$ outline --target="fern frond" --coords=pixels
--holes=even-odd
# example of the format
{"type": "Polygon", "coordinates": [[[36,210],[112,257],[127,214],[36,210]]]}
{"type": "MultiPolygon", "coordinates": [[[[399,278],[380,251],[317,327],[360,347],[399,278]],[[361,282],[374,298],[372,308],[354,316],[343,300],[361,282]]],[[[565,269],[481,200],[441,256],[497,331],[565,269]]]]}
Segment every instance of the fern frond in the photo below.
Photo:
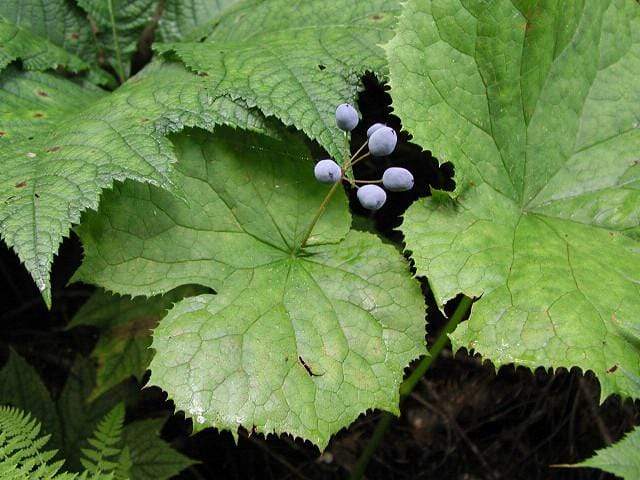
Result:
{"type": "Polygon", "coordinates": [[[72,480],[76,478],[76,474],[64,473],[58,473],[64,461],[50,462],[57,452],[53,450],[47,451],[42,450],[49,440],[49,435],[40,436],[41,424],[27,413],[13,407],[3,406],[0,409],[0,479],[5,480],[72,480]]]}
{"type": "Polygon", "coordinates": [[[105,416],[88,442],[91,447],[82,449],[83,458],[81,462],[86,471],[86,476],[81,477],[93,480],[127,480],[131,462],[127,449],[123,450],[120,446],[124,421],[125,408],[123,404],[119,404],[105,416]]]}

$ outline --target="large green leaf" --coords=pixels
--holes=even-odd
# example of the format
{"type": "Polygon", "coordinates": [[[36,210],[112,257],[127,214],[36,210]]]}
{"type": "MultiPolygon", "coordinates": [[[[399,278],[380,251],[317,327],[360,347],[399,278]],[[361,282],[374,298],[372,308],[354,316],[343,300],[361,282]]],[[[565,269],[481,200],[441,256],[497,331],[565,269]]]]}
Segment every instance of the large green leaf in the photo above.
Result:
{"type": "Polygon", "coordinates": [[[262,116],[225,97],[219,97],[202,78],[188,72],[179,64],[153,64],[114,93],[108,94],[49,74],[8,70],[0,76],[0,166],[3,172],[0,182],[0,233],[7,244],[15,250],[30,272],[45,297],[49,302],[49,271],[53,256],[71,224],[78,222],[82,210],[97,207],[101,190],[112,185],[113,181],[130,178],[172,188],[171,165],[175,160],[171,145],[164,135],[188,125],[198,125],[210,129],[219,122],[250,128],[261,128],[262,116]]]}
{"type": "Polygon", "coordinates": [[[158,46],[159,51],[175,51],[188,67],[208,75],[208,81],[218,89],[243,98],[250,104],[258,107],[267,115],[274,115],[288,125],[294,125],[324,146],[334,158],[342,158],[345,152],[343,133],[335,127],[335,108],[339,103],[355,101],[361,75],[368,70],[384,74],[386,70],[384,52],[378,45],[389,39],[399,6],[397,0],[338,0],[334,1],[310,0],[292,3],[288,0],[272,0],[267,2],[254,0],[243,2],[227,11],[217,20],[205,42],[174,43],[158,46]]]}
{"type": "Polygon", "coordinates": [[[47,39],[34,35],[27,30],[17,26],[0,16],[0,72],[12,61],[19,59],[23,62],[24,67],[30,70],[40,70],[55,69],[59,66],[64,66],[75,72],[88,68],[87,64],[78,57],[53,44],[47,39]]]}
{"type": "Polygon", "coordinates": [[[135,298],[110,294],[99,289],[80,309],[69,324],[68,328],[80,326],[92,326],[100,329],[100,336],[90,356],[97,361],[96,384],[89,398],[95,398],[133,375],[140,381],[147,370],[154,353],[151,349],[151,331],[174,303],[187,296],[204,293],[205,288],[186,285],[165,294],[148,298],[141,297],[135,298]]]}
{"type": "Polygon", "coordinates": [[[407,362],[424,352],[424,303],[419,286],[408,274],[408,265],[395,249],[370,234],[351,231],[346,201],[343,195],[333,197],[304,249],[300,248],[309,225],[328,188],[315,181],[307,150],[298,138],[286,136],[281,140],[221,128],[213,138],[199,131],[175,138],[179,160],[177,182],[187,194],[188,205],[166,191],[129,181],[105,195],[98,213],[88,213],[78,230],[85,248],[85,259],[76,277],[121,293],[152,295],[191,282],[214,288],[218,295],[200,295],[177,302],[154,332],[151,383],[165,389],[177,406],[193,418],[196,429],[212,425],[235,432],[239,425],[261,432],[287,432],[325,447],[330,436],[369,408],[381,408],[398,413],[398,388],[407,362]]]}
{"type": "Polygon", "coordinates": [[[632,0],[588,2],[409,0],[398,26],[396,38],[387,46],[395,110],[416,141],[456,167],[455,200],[441,194],[414,204],[406,214],[403,226],[408,250],[412,251],[419,275],[426,275],[440,306],[459,292],[482,298],[475,304],[470,320],[462,324],[452,336],[455,347],[470,347],[498,364],[513,362],[529,366],[567,367],[576,366],[595,371],[601,382],[603,394],[632,394],[632,383],[622,371],[640,372],[639,345],[630,340],[629,329],[640,321],[640,245],[638,241],[640,210],[640,128],[640,6],[632,0]]]}
{"type": "Polygon", "coordinates": [[[189,37],[192,32],[200,27],[210,22],[224,9],[235,3],[239,3],[239,0],[165,0],[164,2],[162,15],[159,20],[156,32],[156,39],[165,42],[179,41],[189,37]]]}

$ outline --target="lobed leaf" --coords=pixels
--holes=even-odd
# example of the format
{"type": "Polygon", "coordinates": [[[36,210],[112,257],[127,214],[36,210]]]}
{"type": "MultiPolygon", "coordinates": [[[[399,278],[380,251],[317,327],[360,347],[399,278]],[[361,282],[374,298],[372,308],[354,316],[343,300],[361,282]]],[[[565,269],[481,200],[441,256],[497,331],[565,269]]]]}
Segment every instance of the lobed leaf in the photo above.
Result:
{"type": "Polygon", "coordinates": [[[156,47],[159,52],[175,52],[191,69],[206,74],[210,84],[221,91],[244,99],[267,115],[274,115],[288,125],[293,125],[321,144],[333,158],[342,159],[346,152],[343,133],[335,127],[334,111],[338,104],[355,101],[360,78],[365,71],[372,71],[382,75],[386,74],[386,63],[383,51],[378,45],[389,39],[399,6],[398,1],[378,0],[364,2],[352,0],[328,1],[319,0],[291,2],[287,0],[275,0],[264,2],[253,0],[240,3],[222,14],[211,27],[211,32],[203,42],[188,42],[163,44],[156,47]]]}
{"type": "Polygon", "coordinates": [[[637,327],[640,308],[640,245],[638,241],[640,210],[640,180],[638,112],[640,108],[640,6],[634,1],[568,2],[409,0],[398,24],[396,37],[387,46],[395,110],[416,141],[442,159],[455,163],[457,184],[453,200],[436,196],[419,202],[407,211],[402,229],[420,275],[426,275],[440,306],[460,292],[478,297],[470,319],[451,335],[455,348],[468,347],[499,364],[514,362],[532,367],[578,367],[593,370],[601,381],[602,394],[634,395],[633,382],[624,372],[640,373],[640,349],[629,333],[637,327]]]}
{"type": "Polygon", "coordinates": [[[368,409],[377,407],[398,413],[398,389],[405,366],[424,351],[424,302],[418,284],[409,277],[406,263],[394,248],[370,234],[352,231],[345,198],[333,197],[304,248],[300,248],[309,225],[328,188],[314,181],[308,151],[298,138],[285,135],[280,139],[219,128],[214,137],[199,131],[174,137],[179,161],[176,182],[188,197],[188,204],[155,187],[128,182],[105,194],[98,213],[87,213],[78,231],[85,248],[85,260],[74,278],[95,283],[116,292],[147,295],[163,292],[183,284],[201,284],[214,289],[218,295],[199,295],[178,302],[154,331],[151,383],[165,389],[178,407],[192,417],[196,429],[210,426],[235,431],[240,426],[260,432],[286,432],[303,437],[324,448],[333,434],[368,409]]]}
{"type": "Polygon", "coordinates": [[[256,129],[264,127],[261,114],[249,110],[241,102],[222,97],[200,78],[186,71],[181,65],[155,63],[111,95],[94,88],[84,87],[51,74],[8,70],[0,76],[0,164],[4,173],[0,181],[0,233],[7,244],[14,249],[31,274],[46,300],[50,303],[49,272],[53,257],[63,237],[67,235],[71,224],[77,223],[83,210],[96,208],[103,188],[111,186],[114,180],[134,179],[168,188],[173,188],[171,164],[176,160],[165,134],[181,129],[186,125],[196,125],[210,129],[216,124],[221,123],[256,129]]]}

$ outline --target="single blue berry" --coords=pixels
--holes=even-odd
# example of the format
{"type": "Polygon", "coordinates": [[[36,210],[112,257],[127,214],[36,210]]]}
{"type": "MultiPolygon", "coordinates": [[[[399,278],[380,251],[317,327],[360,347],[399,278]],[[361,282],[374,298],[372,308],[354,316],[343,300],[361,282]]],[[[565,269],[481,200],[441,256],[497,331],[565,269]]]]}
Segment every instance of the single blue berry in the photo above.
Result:
{"type": "Polygon", "coordinates": [[[386,169],[382,178],[384,187],[390,191],[395,192],[407,191],[412,189],[414,185],[414,177],[409,170],[399,167],[391,167],[386,169]]]}
{"type": "Polygon", "coordinates": [[[318,162],[315,166],[314,171],[315,177],[319,182],[328,184],[335,183],[340,180],[342,176],[342,172],[340,167],[337,163],[330,159],[326,159],[318,162]]]}
{"type": "Polygon", "coordinates": [[[386,201],[386,193],[380,186],[369,184],[359,188],[357,192],[357,197],[361,205],[368,210],[379,210],[383,206],[386,201]]]}
{"type": "Polygon", "coordinates": [[[367,136],[368,138],[377,130],[387,125],[380,123],[374,123],[367,131],[367,136]]]}
{"type": "Polygon", "coordinates": [[[394,150],[397,142],[397,137],[396,133],[392,128],[384,126],[378,129],[372,133],[368,141],[369,152],[374,156],[383,156],[391,154],[394,150]]]}
{"type": "Polygon", "coordinates": [[[354,129],[357,125],[359,121],[358,114],[354,107],[347,103],[345,103],[338,106],[336,110],[335,116],[336,120],[336,125],[342,130],[346,131],[350,131],[354,129]]]}

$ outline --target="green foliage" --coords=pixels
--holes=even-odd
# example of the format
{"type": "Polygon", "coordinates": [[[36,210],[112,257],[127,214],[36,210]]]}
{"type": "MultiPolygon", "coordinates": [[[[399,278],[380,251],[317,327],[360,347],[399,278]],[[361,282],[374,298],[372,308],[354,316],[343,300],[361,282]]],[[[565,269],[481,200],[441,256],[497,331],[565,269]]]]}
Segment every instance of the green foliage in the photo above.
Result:
{"type": "Polygon", "coordinates": [[[105,63],[113,67],[123,81],[130,76],[130,70],[131,60],[138,47],[140,37],[145,28],[150,28],[161,2],[156,0],[77,0],[79,5],[86,11],[98,29],[96,35],[105,63]]]}
{"type": "Polygon", "coordinates": [[[72,480],[78,478],[85,480],[129,480],[131,464],[126,449],[122,450],[118,445],[122,440],[122,424],[124,420],[124,408],[121,403],[111,411],[99,425],[95,433],[95,437],[89,440],[91,447],[82,450],[85,457],[82,462],[86,470],[79,476],[73,473],[59,473],[64,461],[52,462],[56,452],[42,450],[49,440],[49,436],[40,434],[41,424],[29,414],[12,407],[0,406],[0,477],[4,480],[72,480]]]}
{"type": "Polygon", "coordinates": [[[52,462],[56,451],[43,451],[42,449],[48,441],[49,437],[40,435],[41,425],[28,414],[12,407],[0,406],[0,477],[4,480],[72,480],[76,475],[70,474],[58,473],[64,461],[52,462]]]}
{"type": "Polygon", "coordinates": [[[141,381],[153,357],[153,351],[149,348],[151,344],[151,331],[174,303],[185,297],[203,293],[206,289],[195,286],[184,286],[171,291],[165,295],[148,298],[139,297],[132,299],[126,296],[113,295],[100,289],[85,303],[74,317],[68,327],[91,326],[100,328],[100,336],[91,356],[97,362],[96,384],[89,398],[93,400],[132,375],[141,381]]]}
{"type": "Polygon", "coordinates": [[[190,459],[172,448],[160,438],[159,433],[165,421],[164,419],[149,419],[131,423],[125,427],[123,432],[124,444],[128,446],[131,456],[132,466],[129,472],[131,480],[168,480],[195,463],[190,459]]]}
{"type": "Polygon", "coordinates": [[[193,31],[209,23],[226,8],[234,4],[239,2],[239,0],[165,0],[164,5],[163,12],[159,20],[155,38],[159,41],[168,42],[180,41],[189,37],[193,31]]]}
{"type": "Polygon", "coordinates": [[[577,366],[595,371],[601,382],[603,396],[613,393],[633,395],[633,384],[623,372],[640,373],[640,348],[623,333],[637,323],[640,309],[638,222],[640,215],[638,112],[640,108],[640,9],[635,1],[549,2],[543,7],[533,2],[409,1],[399,22],[395,39],[387,45],[395,110],[416,141],[443,160],[455,163],[457,184],[453,199],[426,199],[409,208],[402,227],[419,275],[426,275],[439,305],[461,292],[478,298],[469,321],[461,324],[452,337],[455,348],[466,347],[477,351],[497,364],[514,363],[535,367],[577,366]]]}
{"type": "Polygon", "coordinates": [[[81,210],[96,208],[102,188],[111,186],[114,180],[130,178],[172,189],[171,166],[175,159],[170,143],[163,135],[191,124],[211,129],[215,124],[224,123],[246,128],[262,128],[262,116],[225,97],[215,97],[201,78],[191,74],[178,64],[154,64],[111,95],[46,73],[8,71],[0,77],[0,162],[4,173],[0,182],[0,232],[8,245],[14,249],[32,275],[46,300],[50,301],[49,272],[54,253],[63,237],[67,235],[71,224],[78,222],[81,210]]]}
{"type": "MultiPolygon", "coordinates": [[[[88,476],[97,476],[105,472],[114,472],[114,478],[118,480],[128,478],[128,473],[124,467],[124,471],[119,457],[128,458],[128,454],[123,452],[121,445],[125,411],[123,404],[117,404],[104,418],[98,425],[93,437],[87,440],[91,448],[83,448],[81,462],[88,476]]],[[[124,466],[128,467],[128,461],[126,461],[124,466]]]]}
{"type": "Polygon", "coordinates": [[[634,480],[640,478],[640,429],[636,428],[628,434],[621,440],[610,446],[597,452],[596,455],[576,465],[578,467],[586,467],[597,468],[613,474],[626,480],[634,480]]]}
{"type": "MultiPolygon", "coordinates": [[[[42,424],[44,432],[51,436],[50,445],[60,452],[59,458],[64,458],[69,470],[80,471],[82,465],[81,458],[82,450],[92,433],[103,443],[110,445],[104,438],[107,426],[111,426],[109,431],[114,431],[120,406],[114,412],[114,407],[130,398],[130,393],[122,384],[90,401],[89,395],[96,391],[95,371],[91,364],[80,359],[76,362],[60,395],[54,401],[35,370],[16,353],[12,352],[7,363],[0,372],[0,404],[8,404],[28,412],[42,424]],[[110,419],[105,428],[106,419],[110,419]]],[[[132,480],[165,480],[193,462],[174,450],[157,435],[163,422],[157,419],[129,423],[124,428],[122,435],[122,448],[118,455],[109,454],[107,460],[113,462],[116,456],[119,469],[126,467],[132,480]],[[154,458],[158,460],[157,465],[150,465],[154,458]],[[142,435],[148,436],[142,441],[142,435]],[[149,451],[140,451],[149,447],[149,451]]],[[[94,452],[88,459],[93,460],[98,453],[94,452]]],[[[102,449],[99,455],[105,455],[107,451],[102,449]]],[[[89,443],[95,448],[95,441],[89,443]]]]}
{"type": "Polygon", "coordinates": [[[60,449],[63,442],[61,438],[62,427],[59,422],[59,418],[55,405],[46,387],[42,382],[36,370],[32,367],[19,355],[11,350],[8,361],[0,371],[0,404],[8,404],[27,412],[38,420],[47,434],[51,436],[50,444],[56,449],[60,449]]]}
{"type": "Polygon", "coordinates": [[[24,29],[17,26],[0,16],[0,72],[12,61],[19,59],[23,62],[24,67],[29,70],[38,70],[55,69],[59,66],[64,66],[68,69],[75,72],[88,68],[87,64],[76,56],[53,44],[48,40],[37,36],[24,29]]]}
{"type": "Polygon", "coordinates": [[[398,412],[398,386],[408,362],[424,352],[424,305],[419,285],[408,276],[407,265],[397,251],[370,234],[351,231],[345,198],[333,197],[304,249],[300,250],[304,235],[328,188],[314,181],[309,154],[298,138],[283,134],[282,140],[220,128],[214,137],[197,130],[174,138],[178,161],[176,181],[187,195],[188,204],[160,189],[129,182],[105,194],[98,214],[88,213],[78,231],[85,248],[85,259],[76,278],[98,284],[113,291],[141,295],[166,291],[182,284],[196,283],[213,288],[219,295],[201,295],[178,302],[154,331],[151,383],[163,387],[179,408],[192,417],[197,428],[213,426],[234,431],[241,425],[260,432],[287,432],[325,447],[331,435],[371,407],[398,412]]]}
{"type": "MultiPolygon", "coordinates": [[[[62,55],[62,51],[66,51],[69,58],[78,57],[88,63],[92,64],[96,63],[96,48],[90,24],[82,11],[70,0],[3,0],[0,4],[0,17],[24,34],[32,38],[28,41],[32,49],[41,49],[55,55],[62,55]],[[40,38],[39,47],[32,42],[36,38],[40,38]]],[[[18,44],[11,42],[14,48],[18,48],[24,52],[26,44],[18,44]]],[[[41,67],[50,69],[50,59],[41,67]]],[[[78,67],[77,60],[73,60],[72,69],[78,67]]],[[[0,47],[0,52],[8,46],[4,43],[4,47],[0,47]]],[[[31,66],[40,68],[39,63],[31,66]]],[[[30,55],[35,51],[31,50],[30,55]]]]}
{"type": "Polygon", "coordinates": [[[379,45],[390,38],[400,3],[394,0],[371,0],[366,2],[351,0],[330,1],[316,0],[297,3],[294,9],[288,0],[253,1],[240,2],[237,7],[229,9],[217,19],[205,41],[163,44],[156,47],[161,52],[173,51],[193,70],[206,73],[210,84],[220,91],[244,98],[251,105],[256,105],[265,115],[274,115],[288,125],[293,125],[321,144],[334,158],[342,159],[345,153],[343,132],[335,128],[334,112],[337,105],[344,102],[354,102],[362,74],[367,70],[382,74],[386,73],[386,61],[379,45]]]}

